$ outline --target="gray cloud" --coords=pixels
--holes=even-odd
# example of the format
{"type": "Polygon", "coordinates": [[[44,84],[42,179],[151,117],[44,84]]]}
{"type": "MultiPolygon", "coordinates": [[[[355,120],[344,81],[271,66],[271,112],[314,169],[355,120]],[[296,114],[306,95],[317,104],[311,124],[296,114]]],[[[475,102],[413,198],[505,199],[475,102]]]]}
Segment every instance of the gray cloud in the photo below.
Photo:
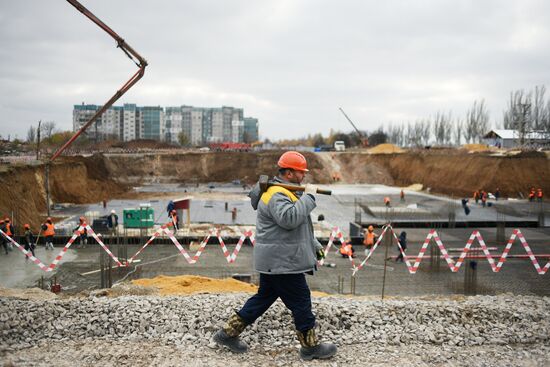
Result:
{"type": "MultiPolygon", "coordinates": [[[[409,121],[451,109],[454,115],[462,115],[475,99],[485,98],[493,121],[499,120],[510,91],[549,83],[550,71],[546,65],[549,58],[550,29],[548,18],[550,3],[542,0],[512,1],[453,1],[447,0],[385,1],[315,1],[311,0],[233,1],[118,1],[96,0],[82,3],[124,38],[150,62],[145,77],[118,103],[133,102],[143,105],[175,105],[188,104],[200,106],[234,105],[245,108],[245,114],[260,118],[261,135],[272,138],[295,137],[318,132],[326,135],[330,128],[349,131],[350,127],[337,109],[341,105],[362,129],[373,129],[383,123],[409,121]]],[[[66,2],[27,0],[0,3],[0,125],[3,137],[9,134],[24,137],[29,126],[39,120],[53,120],[65,130],[71,127],[72,105],[83,102],[103,104],[136,68],[116,47],[110,38],[66,2]]]]}

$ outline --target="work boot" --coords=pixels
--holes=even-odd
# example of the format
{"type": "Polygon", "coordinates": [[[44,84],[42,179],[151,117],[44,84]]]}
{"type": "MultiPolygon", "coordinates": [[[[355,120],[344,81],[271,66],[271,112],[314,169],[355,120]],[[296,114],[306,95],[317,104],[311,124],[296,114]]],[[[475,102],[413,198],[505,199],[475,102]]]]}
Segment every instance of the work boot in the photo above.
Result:
{"type": "Polygon", "coordinates": [[[243,353],[247,352],[248,348],[247,344],[240,340],[239,336],[246,327],[247,323],[239,315],[235,313],[229,319],[226,323],[225,326],[214,334],[213,339],[218,345],[228,347],[233,353],[243,353]]]}
{"type": "Polygon", "coordinates": [[[320,343],[316,335],[314,327],[313,328],[304,332],[297,331],[297,335],[301,345],[302,346],[299,353],[301,358],[304,360],[321,359],[327,359],[335,355],[337,351],[336,345],[329,343],[320,343]]]}

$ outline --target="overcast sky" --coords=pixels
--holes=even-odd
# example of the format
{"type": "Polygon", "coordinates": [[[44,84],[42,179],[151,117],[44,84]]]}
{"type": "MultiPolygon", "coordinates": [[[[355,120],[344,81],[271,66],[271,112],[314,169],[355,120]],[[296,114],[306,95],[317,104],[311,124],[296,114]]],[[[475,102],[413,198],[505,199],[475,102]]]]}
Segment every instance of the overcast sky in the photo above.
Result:
{"type": "MultiPolygon", "coordinates": [[[[338,109],[341,105],[360,129],[372,130],[382,124],[410,121],[434,115],[437,111],[452,112],[454,116],[463,116],[474,100],[485,99],[492,122],[500,121],[510,92],[519,89],[529,90],[538,85],[550,85],[550,0],[503,1],[436,0],[370,1],[271,0],[267,1],[198,0],[194,1],[82,0],[83,4],[121,36],[149,62],[144,78],[116,103],[169,106],[190,105],[207,107],[228,106],[243,107],[246,116],[258,117],[260,124],[260,136],[272,139],[299,137],[312,133],[327,135],[330,129],[352,131],[338,109]]],[[[116,46],[109,36],[64,0],[2,0],[0,4],[0,135],[25,138],[27,129],[39,120],[54,121],[61,129],[71,129],[73,104],[104,104],[137,68],[116,46]]]]}

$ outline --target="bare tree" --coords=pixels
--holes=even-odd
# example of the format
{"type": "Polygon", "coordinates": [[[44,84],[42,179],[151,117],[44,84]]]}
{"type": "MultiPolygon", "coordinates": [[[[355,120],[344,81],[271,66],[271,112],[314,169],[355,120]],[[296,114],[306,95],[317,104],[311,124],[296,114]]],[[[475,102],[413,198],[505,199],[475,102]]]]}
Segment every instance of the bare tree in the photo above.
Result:
{"type": "Polygon", "coordinates": [[[50,138],[54,132],[56,126],[55,122],[51,121],[49,122],[43,122],[41,126],[41,131],[44,138],[50,138]]]}
{"type": "Polygon", "coordinates": [[[431,123],[429,119],[423,119],[425,120],[421,120],[419,131],[420,129],[420,133],[421,139],[423,145],[429,145],[431,136],[431,123]]]}
{"type": "Polygon", "coordinates": [[[452,125],[451,120],[452,122],[451,112],[447,115],[440,112],[437,112],[434,118],[433,123],[434,133],[436,144],[441,145],[446,145],[450,143],[451,139],[452,125]]]}
{"type": "Polygon", "coordinates": [[[27,137],[26,141],[30,143],[34,143],[36,140],[36,129],[35,127],[31,125],[28,130],[27,133],[27,137]]]}
{"type": "Polygon", "coordinates": [[[457,118],[454,123],[453,136],[454,143],[459,147],[462,143],[462,139],[464,126],[463,122],[459,119],[457,118]]]}
{"type": "Polygon", "coordinates": [[[404,139],[403,135],[404,131],[403,125],[393,125],[390,123],[388,127],[387,134],[388,138],[391,143],[396,145],[399,146],[403,146],[404,144],[404,139]]]}
{"type": "Polygon", "coordinates": [[[486,133],[489,126],[489,113],[486,109],[484,100],[483,99],[479,102],[475,100],[472,108],[468,110],[466,114],[465,127],[465,139],[467,143],[474,142],[479,142],[484,134],[486,133]]]}
{"type": "Polygon", "coordinates": [[[532,121],[531,120],[531,125],[532,129],[539,131],[540,130],[544,130],[544,124],[547,118],[548,111],[545,104],[546,104],[545,97],[546,87],[543,85],[539,86],[536,86],[534,92],[533,92],[531,112],[530,116],[532,121]]]}
{"type": "Polygon", "coordinates": [[[522,113],[521,109],[521,105],[528,103],[528,98],[523,90],[516,90],[518,91],[511,92],[509,102],[507,108],[504,112],[503,120],[504,128],[507,129],[517,129],[519,124],[522,113]]]}
{"type": "Polygon", "coordinates": [[[414,123],[408,123],[407,128],[407,138],[408,142],[407,142],[409,146],[414,146],[419,147],[425,144],[429,141],[430,133],[429,129],[430,125],[428,120],[418,120],[414,123]]]}
{"type": "Polygon", "coordinates": [[[548,134],[550,134],[550,98],[546,103],[545,111],[545,116],[543,122],[543,130],[548,134]]]}

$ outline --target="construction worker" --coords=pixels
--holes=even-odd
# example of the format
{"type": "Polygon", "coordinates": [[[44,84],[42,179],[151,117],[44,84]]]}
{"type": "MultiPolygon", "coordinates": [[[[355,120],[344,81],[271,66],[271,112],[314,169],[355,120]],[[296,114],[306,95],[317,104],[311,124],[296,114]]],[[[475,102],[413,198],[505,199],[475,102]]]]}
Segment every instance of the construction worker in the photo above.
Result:
{"type": "Polygon", "coordinates": [[[532,187],[529,194],[529,200],[530,202],[534,201],[536,194],[535,188],[533,187],[532,187]]]}
{"type": "Polygon", "coordinates": [[[478,203],[480,199],[480,192],[477,190],[476,190],[473,195],[473,199],[474,199],[476,204],[478,204],[478,203]]]}
{"type": "Polygon", "coordinates": [[[500,197],[500,189],[497,187],[494,194],[496,202],[497,201],[498,201],[500,197]]]}
{"type": "Polygon", "coordinates": [[[176,232],[179,228],[179,219],[177,213],[177,212],[174,208],[170,213],[170,219],[174,227],[174,229],[176,232]]]}
{"type": "MultiPolygon", "coordinates": [[[[275,184],[262,193],[258,182],[249,194],[252,207],[257,211],[256,232],[256,243],[254,247],[254,268],[260,273],[259,288],[256,294],[249,299],[242,308],[231,316],[223,328],[216,332],[213,338],[216,343],[226,347],[237,354],[247,352],[247,345],[238,338],[245,328],[253,323],[279,298],[292,313],[295,328],[301,347],[299,354],[303,360],[331,358],[338,350],[333,343],[320,343],[315,331],[315,316],[312,312],[311,295],[305,275],[314,273],[317,269],[317,261],[325,257],[323,248],[314,235],[310,213],[316,206],[314,194],[317,190],[316,186],[308,184],[303,192],[292,192],[275,184]]],[[[301,184],[308,170],[305,157],[297,151],[287,151],[278,160],[279,172],[273,181],[281,183],[301,184]]]]}
{"type": "MultiPolygon", "coordinates": [[[[34,236],[31,229],[29,224],[24,224],[24,226],[25,234],[24,232],[25,244],[24,249],[31,252],[33,256],[36,256],[34,251],[35,249],[34,236]]],[[[26,256],[26,260],[28,260],[28,256],[26,256]]]]}
{"type": "Polygon", "coordinates": [[[384,196],[384,203],[386,207],[390,207],[391,206],[391,202],[390,198],[386,196],[385,198],[384,196]]]}
{"type": "Polygon", "coordinates": [[[378,236],[374,231],[374,227],[371,225],[369,225],[367,230],[365,231],[364,232],[364,238],[363,243],[365,246],[365,256],[368,256],[377,240],[378,236]]]}
{"type": "Polygon", "coordinates": [[[399,245],[398,248],[399,253],[395,261],[396,262],[400,261],[399,260],[402,262],[404,262],[404,257],[403,253],[407,248],[407,239],[406,237],[407,235],[405,231],[402,231],[398,239],[401,246],[401,248],[403,251],[402,253],[400,249],[399,250],[399,245]]]}
{"type": "MultiPolygon", "coordinates": [[[[9,217],[6,217],[4,220],[5,229],[4,231],[9,237],[13,238],[14,234],[15,234],[15,230],[11,222],[9,217]]],[[[11,242],[6,239],[8,251],[12,251],[13,250],[13,246],[11,242]]]]}
{"type": "MultiPolygon", "coordinates": [[[[8,242],[7,238],[3,237],[5,236],[3,235],[0,236],[0,241],[5,251],[6,256],[8,253],[8,242]]],[[[3,219],[0,219],[0,230],[2,230],[2,232],[6,233],[6,228],[5,223],[3,219]]]]}
{"type": "Polygon", "coordinates": [[[536,193],[537,199],[537,201],[542,202],[543,200],[543,193],[542,188],[538,188],[537,191],[537,195],[536,193]]]}
{"type": "Polygon", "coordinates": [[[86,225],[87,227],[86,218],[82,216],[82,217],[79,218],[79,226],[75,228],[75,232],[79,235],[79,243],[78,248],[85,248],[87,244],[87,232],[86,225]]]}
{"type": "Polygon", "coordinates": [[[355,257],[354,254],[354,250],[352,244],[351,246],[351,242],[343,242],[339,250],[342,257],[346,258],[351,257],[355,257]]]}
{"type": "Polygon", "coordinates": [[[113,209],[110,214],[107,218],[107,226],[110,230],[112,235],[115,235],[118,227],[118,215],[117,215],[115,210],[113,209]]]}
{"type": "Polygon", "coordinates": [[[47,250],[49,249],[53,251],[54,250],[53,241],[53,237],[55,234],[55,228],[53,224],[52,220],[49,216],[46,220],[46,222],[42,224],[42,229],[44,234],[45,242],[45,249],[47,250]]]}
{"type": "Polygon", "coordinates": [[[171,213],[175,208],[175,203],[171,199],[168,203],[166,210],[167,210],[168,216],[170,219],[171,213]]]}
{"type": "Polygon", "coordinates": [[[483,207],[485,207],[487,202],[487,194],[483,189],[480,194],[481,202],[483,207]]]}
{"type": "Polygon", "coordinates": [[[405,202],[405,194],[403,189],[401,189],[400,194],[400,200],[401,202],[405,202]]]}

